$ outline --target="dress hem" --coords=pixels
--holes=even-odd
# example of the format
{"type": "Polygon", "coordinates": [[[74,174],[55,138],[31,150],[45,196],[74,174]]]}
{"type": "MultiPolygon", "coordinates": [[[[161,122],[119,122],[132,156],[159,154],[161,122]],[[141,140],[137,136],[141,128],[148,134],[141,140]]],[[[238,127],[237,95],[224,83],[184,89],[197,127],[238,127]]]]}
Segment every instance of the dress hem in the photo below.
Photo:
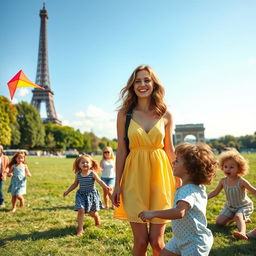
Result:
{"type": "Polygon", "coordinates": [[[136,223],[144,224],[148,223],[153,224],[165,224],[170,223],[170,220],[162,220],[162,221],[160,220],[156,221],[158,220],[153,220],[145,222],[141,221],[143,220],[139,220],[136,218],[130,218],[119,216],[114,216],[115,219],[118,219],[122,221],[126,221],[136,223]]]}

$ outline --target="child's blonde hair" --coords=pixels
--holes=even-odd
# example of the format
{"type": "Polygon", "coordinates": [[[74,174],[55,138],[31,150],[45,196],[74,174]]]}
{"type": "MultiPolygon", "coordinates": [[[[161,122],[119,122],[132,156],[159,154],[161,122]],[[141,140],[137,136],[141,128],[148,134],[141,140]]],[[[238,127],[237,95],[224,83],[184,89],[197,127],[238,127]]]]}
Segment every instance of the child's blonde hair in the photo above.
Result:
{"type": "Polygon", "coordinates": [[[101,170],[100,169],[100,166],[97,161],[93,159],[91,155],[87,154],[84,154],[82,155],[77,158],[73,164],[73,169],[75,173],[77,173],[81,171],[79,167],[79,165],[82,159],[87,158],[91,161],[92,165],[91,169],[97,171],[101,170]]]}
{"type": "Polygon", "coordinates": [[[210,184],[213,179],[216,175],[216,171],[218,164],[214,154],[211,149],[207,144],[201,143],[194,144],[188,143],[180,143],[175,149],[176,155],[180,155],[184,162],[185,167],[189,174],[193,183],[197,185],[204,184],[210,184]]]}
{"type": "Polygon", "coordinates": [[[21,151],[16,152],[11,159],[9,165],[10,169],[14,164],[17,164],[17,162],[16,158],[20,155],[24,156],[24,162],[22,163],[26,164],[25,156],[26,156],[25,152],[20,150],[21,151]]]}
{"type": "Polygon", "coordinates": [[[104,154],[105,151],[109,151],[109,158],[113,160],[115,159],[115,158],[112,147],[108,146],[104,147],[104,148],[102,152],[102,158],[106,160],[107,158],[106,159],[106,154],[104,154]]]}
{"type": "Polygon", "coordinates": [[[249,171],[248,161],[235,149],[229,149],[229,150],[222,153],[221,154],[219,158],[219,163],[221,170],[223,170],[224,162],[227,160],[231,159],[235,161],[238,166],[239,172],[238,170],[238,175],[241,176],[242,176],[246,175],[249,171]]]}

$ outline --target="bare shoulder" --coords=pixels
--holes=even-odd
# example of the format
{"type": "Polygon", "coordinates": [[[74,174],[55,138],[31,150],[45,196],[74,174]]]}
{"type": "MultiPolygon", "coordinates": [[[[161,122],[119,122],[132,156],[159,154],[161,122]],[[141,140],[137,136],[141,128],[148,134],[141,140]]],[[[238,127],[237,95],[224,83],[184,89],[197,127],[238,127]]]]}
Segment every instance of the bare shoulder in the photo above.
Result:
{"type": "Polygon", "coordinates": [[[126,113],[124,111],[120,110],[119,109],[117,116],[117,120],[121,122],[125,120],[126,118],[126,113]]]}
{"type": "Polygon", "coordinates": [[[167,109],[164,115],[163,114],[163,118],[166,126],[167,124],[172,125],[173,120],[172,119],[172,115],[170,111],[168,110],[167,109]]]}
{"type": "Polygon", "coordinates": [[[94,178],[98,178],[99,177],[96,171],[93,170],[92,173],[94,178]]]}
{"type": "Polygon", "coordinates": [[[240,185],[243,186],[249,183],[247,180],[242,177],[238,178],[240,179],[240,185]]]}

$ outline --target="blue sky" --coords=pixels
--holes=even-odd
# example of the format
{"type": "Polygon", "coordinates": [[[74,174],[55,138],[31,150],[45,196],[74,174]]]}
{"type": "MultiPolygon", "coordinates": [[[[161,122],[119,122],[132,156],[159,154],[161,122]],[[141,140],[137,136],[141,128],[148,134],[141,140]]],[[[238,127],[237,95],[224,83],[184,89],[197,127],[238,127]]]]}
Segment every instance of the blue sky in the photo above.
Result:
{"type": "MultiPolygon", "coordinates": [[[[111,139],[116,137],[116,110],[120,90],[124,87],[132,71],[140,64],[147,64],[153,67],[166,89],[165,101],[173,115],[174,124],[203,123],[205,128],[205,136],[210,139],[230,134],[236,136],[252,134],[256,131],[256,15],[256,0],[158,0],[128,0],[96,0],[92,1],[80,0],[1,0],[0,31],[0,94],[9,98],[7,83],[21,68],[34,83],[36,74],[40,21],[39,12],[45,1],[48,14],[48,36],[49,68],[51,87],[54,92],[54,99],[56,111],[63,124],[85,131],[92,131],[99,137],[105,136],[111,139]]],[[[13,103],[24,101],[30,102],[32,97],[31,88],[21,88],[16,91],[13,103]]],[[[40,115],[45,116],[44,104],[40,115]]]]}

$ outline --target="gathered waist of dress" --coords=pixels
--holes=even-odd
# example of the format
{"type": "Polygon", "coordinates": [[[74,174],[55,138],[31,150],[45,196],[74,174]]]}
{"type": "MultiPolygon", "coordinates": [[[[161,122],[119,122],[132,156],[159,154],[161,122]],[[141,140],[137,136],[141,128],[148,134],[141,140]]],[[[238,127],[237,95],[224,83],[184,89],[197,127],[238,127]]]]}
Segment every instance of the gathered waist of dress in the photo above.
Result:
{"type": "Polygon", "coordinates": [[[158,150],[162,150],[164,149],[160,147],[148,146],[140,146],[138,147],[131,147],[130,150],[131,151],[145,150],[152,151],[158,150]]]}

